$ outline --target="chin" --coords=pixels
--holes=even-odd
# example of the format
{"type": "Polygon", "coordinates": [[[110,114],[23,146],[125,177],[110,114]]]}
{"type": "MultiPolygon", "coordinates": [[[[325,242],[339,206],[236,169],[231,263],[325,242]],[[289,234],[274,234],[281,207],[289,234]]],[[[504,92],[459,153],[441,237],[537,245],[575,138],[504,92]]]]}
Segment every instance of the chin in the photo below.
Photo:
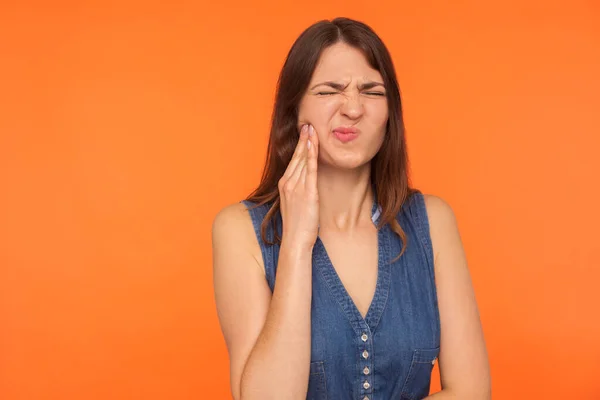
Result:
{"type": "Polygon", "coordinates": [[[343,152],[346,154],[328,154],[325,163],[335,168],[350,170],[359,168],[371,161],[362,154],[347,151],[349,152],[343,152]]]}

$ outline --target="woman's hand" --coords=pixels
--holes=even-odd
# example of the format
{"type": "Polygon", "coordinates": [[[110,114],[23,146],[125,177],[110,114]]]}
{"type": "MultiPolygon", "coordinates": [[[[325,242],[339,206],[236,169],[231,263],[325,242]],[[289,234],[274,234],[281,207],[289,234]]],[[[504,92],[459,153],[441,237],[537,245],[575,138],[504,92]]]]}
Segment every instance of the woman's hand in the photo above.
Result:
{"type": "Polygon", "coordinates": [[[317,181],[318,137],[312,125],[304,125],[301,130],[299,140],[291,160],[283,176],[278,183],[280,198],[280,208],[283,224],[283,233],[282,238],[288,245],[297,246],[303,249],[312,249],[317,238],[319,222],[319,211],[317,181]]]}

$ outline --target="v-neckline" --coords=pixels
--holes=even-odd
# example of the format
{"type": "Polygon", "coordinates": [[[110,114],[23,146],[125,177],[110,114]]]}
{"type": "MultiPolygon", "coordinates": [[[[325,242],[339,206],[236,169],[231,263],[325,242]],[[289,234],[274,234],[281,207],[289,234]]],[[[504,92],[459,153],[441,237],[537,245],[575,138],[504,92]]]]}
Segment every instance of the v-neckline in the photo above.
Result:
{"type": "MultiPolygon", "coordinates": [[[[377,230],[377,258],[378,262],[377,269],[376,287],[365,316],[363,317],[358,308],[354,300],[349,294],[334,266],[327,252],[325,245],[319,236],[317,236],[315,255],[318,267],[332,294],[336,299],[357,333],[364,331],[366,324],[372,332],[375,330],[385,306],[389,292],[390,278],[389,251],[389,247],[387,231],[387,225],[377,230]]],[[[376,226],[380,213],[380,209],[375,199],[373,206],[372,213],[373,222],[376,226]]]]}

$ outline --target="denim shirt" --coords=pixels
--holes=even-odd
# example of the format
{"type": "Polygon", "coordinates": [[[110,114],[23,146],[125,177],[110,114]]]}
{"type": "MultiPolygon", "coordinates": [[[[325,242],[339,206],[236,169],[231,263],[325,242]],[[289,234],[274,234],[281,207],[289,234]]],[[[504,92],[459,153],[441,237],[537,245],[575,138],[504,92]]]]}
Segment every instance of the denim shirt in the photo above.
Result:
{"type": "MultiPolygon", "coordinates": [[[[360,313],[341,281],[333,266],[321,239],[317,238],[312,255],[311,354],[310,373],[307,399],[314,400],[352,399],[357,400],[421,399],[428,396],[432,369],[438,357],[440,346],[440,324],[434,275],[433,254],[428,221],[423,195],[419,190],[409,197],[396,217],[407,237],[407,248],[401,257],[391,264],[401,251],[402,241],[387,223],[378,232],[378,272],[374,297],[364,319],[360,313]]],[[[265,205],[249,210],[262,253],[268,285],[273,292],[275,284],[279,245],[267,245],[262,241],[260,233],[261,223],[271,205],[265,205]]],[[[274,218],[275,225],[268,224],[267,237],[272,240],[275,228],[281,235],[281,217],[278,212],[274,218]]],[[[381,208],[375,199],[372,210],[372,222],[377,225],[381,208]]],[[[254,206],[252,202],[244,200],[246,207],[254,206]]]]}

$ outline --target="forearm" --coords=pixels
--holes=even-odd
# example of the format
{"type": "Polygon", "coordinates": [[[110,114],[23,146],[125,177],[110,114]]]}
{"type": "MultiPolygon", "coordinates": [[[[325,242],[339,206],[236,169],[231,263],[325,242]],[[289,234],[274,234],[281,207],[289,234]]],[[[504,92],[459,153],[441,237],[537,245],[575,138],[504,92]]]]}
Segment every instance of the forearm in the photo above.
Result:
{"type": "Polygon", "coordinates": [[[265,325],[246,363],[240,384],[242,400],[263,399],[306,398],[309,374],[311,343],[311,326],[312,250],[304,250],[292,247],[282,242],[279,257],[276,282],[265,325]]]}

